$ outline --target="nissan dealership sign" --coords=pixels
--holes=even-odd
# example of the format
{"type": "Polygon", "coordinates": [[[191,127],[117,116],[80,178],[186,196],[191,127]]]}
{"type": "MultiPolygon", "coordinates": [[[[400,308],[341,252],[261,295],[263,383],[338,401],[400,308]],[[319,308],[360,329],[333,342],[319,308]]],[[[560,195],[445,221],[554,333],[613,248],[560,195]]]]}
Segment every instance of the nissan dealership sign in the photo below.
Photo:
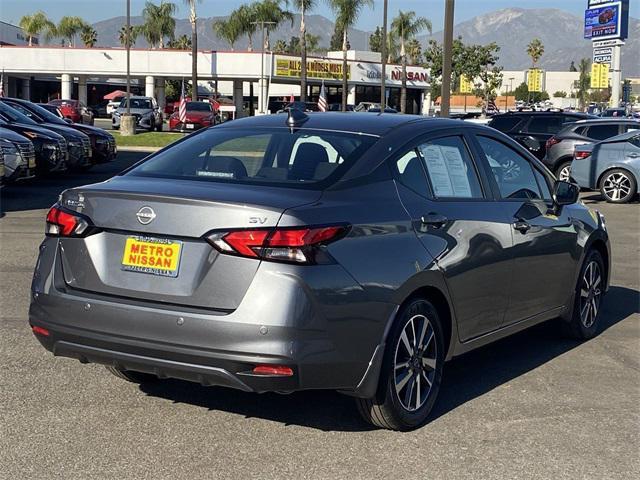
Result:
{"type": "MultiPolygon", "coordinates": [[[[382,76],[380,64],[363,62],[355,62],[351,64],[351,79],[356,82],[379,84],[382,76]]],[[[425,88],[429,86],[430,82],[430,78],[428,70],[422,67],[407,66],[407,85],[409,86],[425,88]]],[[[402,70],[400,66],[394,65],[388,65],[386,71],[386,83],[390,85],[401,85],[402,81],[402,70]]]]}

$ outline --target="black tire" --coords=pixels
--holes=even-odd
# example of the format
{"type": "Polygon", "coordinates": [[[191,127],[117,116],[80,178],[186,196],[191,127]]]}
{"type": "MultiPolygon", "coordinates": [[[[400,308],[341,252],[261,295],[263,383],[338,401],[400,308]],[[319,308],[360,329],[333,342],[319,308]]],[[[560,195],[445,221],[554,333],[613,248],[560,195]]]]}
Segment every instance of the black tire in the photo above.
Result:
{"type": "Polygon", "coordinates": [[[560,180],[567,181],[567,182],[571,181],[571,161],[565,161],[561,163],[560,163],[556,169],[555,174],[557,179],[560,180]],[[565,169],[567,168],[569,169],[568,174],[568,176],[566,176],[562,175],[563,170],[565,169]]]}
{"type": "Polygon", "coordinates": [[[159,380],[157,376],[141,372],[137,372],[133,371],[125,370],[112,366],[106,366],[106,369],[111,373],[117,377],[132,383],[141,384],[156,382],[159,380]]]}
{"type": "Polygon", "coordinates": [[[437,398],[441,382],[445,351],[442,324],[436,309],[429,301],[422,299],[412,299],[400,310],[389,334],[376,397],[368,399],[356,399],[359,412],[365,420],[377,427],[400,431],[412,430],[425,424],[437,398]],[[402,337],[406,326],[411,333],[411,321],[415,329],[422,331],[422,319],[427,320],[427,330],[431,335],[417,333],[412,339],[410,334],[405,334],[409,344],[415,349],[416,341],[423,337],[424,355],[418,353],[417,360],[407,355],[409,351],[402,337]],[[429,378],[432,382],[423,400],[418,400],[422,395],[421,385],[428,387],[429,378]],[[403,358],[403,354],[408,360],[399,364],[406,363],[407,367],[400,367],[396,360],[403,358]],[[435,365],[434,369],[425,364],[425,360],[435,365]],[[406,403],[418,408],[408,409],[406,403]],[[404,385],[397,389],[396,383],[404,385]],[[410,379],[406,381],[407,375],[411,375],[410,379]]]}
{"type": "Polygon", "coordinates": [[[604,199],[609,203],[628,203],[635,197],[637,190],[637,181],[632,173],[624,169],[619,168],[615,168],[604,173],[601,178],[599,184],[599,189],[604,199]],[[619,185],[617,189],[615,185],[619,185]]]}
{"type": "Polygon", "coordinates": [[[571,318],[568,322],[564,322],[564,329],[566,334],[571,337],[580,340],[587,340],[594,337],[597,334],[599,326],[599,316],[605,291],[606,277],[606,271],[603,259],[600,253],[596,250],[590,250],[587,254],[581,268],[575,289],[575,295],[571,318]],[[587,279],[595,284],[592,292],[591,286],[584,283],[587,279]],[[595,305],[595,316],[584,315],[592,311],[595,305]],[[584,308],[589,308],[587,313],[584,308]],[[594,280],[597,276],[598,280],[594,280]],[[593,277],[590,275],[594,273],[593,277]]]}
{"type": "Polygon", "coordinates": [[[118,126],[112,125],[112,129],[115,130],[119,130],[120,127],[118,126]]]}

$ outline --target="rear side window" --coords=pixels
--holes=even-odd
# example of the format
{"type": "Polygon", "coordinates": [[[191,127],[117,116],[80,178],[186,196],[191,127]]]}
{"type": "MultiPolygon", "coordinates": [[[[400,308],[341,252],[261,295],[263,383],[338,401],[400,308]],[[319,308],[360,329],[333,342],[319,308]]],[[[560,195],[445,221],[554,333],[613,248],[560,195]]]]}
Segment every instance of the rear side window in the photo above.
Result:
{"type": "Polygon", "coordinates": [[[432,191],[437,198],[460,198],[464,199],[475,198],[482,198],[483,194],[477,171],[464,142],[460,137],[454,136],[435,139],[421,144],[416,148],[425,166],[432,191]]]}
{"type": "Polygon", "coordinates": [[[503,132],[507,132],[513,130],[517,126],[522,123],[522,118],[514,116],[499,116],[494,118],[489,122],[489,126],[503,132]]]}
{"type": "Polygon", "coordinates": [[[606,124],[604,125],[594,125],[589,127],[586,133],[587,137],[598,140],[602,140],[618,135],[619,131],[619,126],[616,124],[606,124]]]}
{"type": "Polygon", "coordinates": [[[146,176],[246,184],[253,183],[288,186],[314,185],[331,177],[337,179],[376,142],[377,137],[353,134],[299,129],[292,133],[287,128],[255,128],[250,130],[242,128],[214,128],[192,137],[158,154],[129,171],[127,175],[146,176]]]}
{"type": "Polygon", "coordinates": [[[527,128],[528,132],[534,133],[553,134],[557,133],[561,129],[562,125],[562,118],[559,116],[542,115],[540,116],[533,116],[527,128]]]}

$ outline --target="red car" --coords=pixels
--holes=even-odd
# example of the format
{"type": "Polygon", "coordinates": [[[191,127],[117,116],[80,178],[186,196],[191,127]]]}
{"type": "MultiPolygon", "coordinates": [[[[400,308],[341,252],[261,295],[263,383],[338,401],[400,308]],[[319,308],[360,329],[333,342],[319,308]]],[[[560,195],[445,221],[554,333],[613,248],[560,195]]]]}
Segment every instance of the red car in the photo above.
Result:
{"type": "Polygon", "coordinates": [[[81,123],[91,125],[95,124],[93,114],[84,104],[77,100],[57,99],[49,102],[50,105],[54,105],[60,109],[65,118],[71,119],[74,123],[81,123]]]}
{"type": "Polygon", "coordinates": [[[190,101],[186,103],[186,122],[182,123],[179,118],[179,103],[176,102],[174,111],[169,119],[169,126],[170,130],[179,131],[193,131],[201,128],[205,128],[215,124],[215,112],[213,107],[210,103],[204,102],[192,102],[190,101]]]}

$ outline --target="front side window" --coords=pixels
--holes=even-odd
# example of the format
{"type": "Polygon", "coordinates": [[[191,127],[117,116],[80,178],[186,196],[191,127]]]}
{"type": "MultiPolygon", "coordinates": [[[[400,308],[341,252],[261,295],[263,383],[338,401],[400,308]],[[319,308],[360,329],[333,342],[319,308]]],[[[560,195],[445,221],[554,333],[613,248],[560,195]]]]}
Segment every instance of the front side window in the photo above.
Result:
{"type": "Polygon", "coordinates": [[[434,195],[438,198],[482,198],[483,194],[477,171],[464,142],[461,137],[453,136],[435,139],[421,144],[416,148],[423,162],[434,195]]]}
{"type": "Polygon", "coordinates": [[[557,133],[561,129],[562,125],[562,121],[561,117],[557,116],[544,115],[538,116],[534,115],[529,124],[526,131],[533,133],[552,134],[557,133]]]}
{"type": "Polygon", "coordinates": [[[489,126],[503,132],[507,132],[513,130],[516,126],[522,122],[522,118],[517,116],[496,116],[489,122],[489,126]]]}
{"type": "Polygon", "coordinates": [[[196,135],[152,157],[137,167],[129,171],[129,175],[199,180],[203,181],[241,183],[245,184],[258,183],[279,186],[293,186],[312,185],[326,179],[335,173],[337,178],[355,163],[376,141],[377,137],[344,133],[306,130],[302,129],[292,132],[285,128],[255,128],[250,130],[242,128],[215,128],[196,135]]]}
{"type": "Polygon", "coordinates": [[[509,199],[542,199],[542,195],[534,174],[533,168],[527,159],[508,146],[494,139],[483,136],[478,136],[478,141],[486,157],[499,189],[502,198],[509,199]]]}

